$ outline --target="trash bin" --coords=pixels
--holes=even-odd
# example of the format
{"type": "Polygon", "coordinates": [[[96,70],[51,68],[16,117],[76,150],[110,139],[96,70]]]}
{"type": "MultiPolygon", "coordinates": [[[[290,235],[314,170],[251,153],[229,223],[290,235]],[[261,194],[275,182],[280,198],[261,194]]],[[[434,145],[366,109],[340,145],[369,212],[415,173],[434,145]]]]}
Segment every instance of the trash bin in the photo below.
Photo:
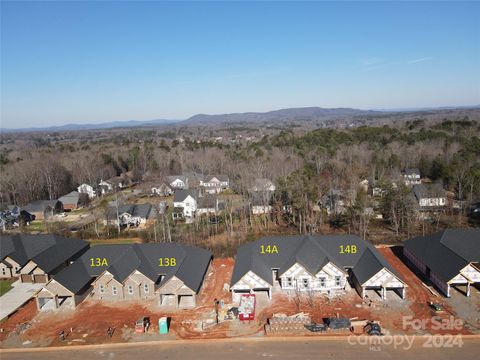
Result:
{"type": "Polygon", "coordinates": [[[166,317],[160,317],[158,323],[159,329],[159,333],[162,334],[167,334],[168,332],[168,318],[166,317]]]}

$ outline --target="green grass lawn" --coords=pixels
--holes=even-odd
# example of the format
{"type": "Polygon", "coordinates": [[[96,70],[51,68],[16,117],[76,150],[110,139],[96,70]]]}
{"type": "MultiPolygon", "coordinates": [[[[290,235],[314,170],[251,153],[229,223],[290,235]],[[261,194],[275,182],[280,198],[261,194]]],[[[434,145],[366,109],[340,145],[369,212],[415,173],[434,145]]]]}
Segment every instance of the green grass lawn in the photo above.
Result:
{"type": "Polygon", "coordinates": [[[46,230],[45,224],[43,220],[36,220],[32,222],[31,222],[29,226],[26,227],[26,230],[29,231],[33,232],[34,231],[45,232],[46,230]]]}
{"type": "Polygon", "coordinates": [[[12,288],[11,284],[17,279],[9,279],[7,280],[0,280],[0,296],[4,295],[7,292],[12,288]]]}

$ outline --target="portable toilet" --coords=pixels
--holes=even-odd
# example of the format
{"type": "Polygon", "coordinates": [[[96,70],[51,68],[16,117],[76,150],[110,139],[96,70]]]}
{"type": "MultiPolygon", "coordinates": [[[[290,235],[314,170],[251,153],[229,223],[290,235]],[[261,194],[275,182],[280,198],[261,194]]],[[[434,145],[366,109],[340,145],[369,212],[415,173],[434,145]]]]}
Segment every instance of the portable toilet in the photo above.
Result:
{"type": "Polygon", "coordinates": [[[162,317],[158,319],[159,333],[162,334],[167,334],[168,332],[168,318],[166,317],[162,317]]]}

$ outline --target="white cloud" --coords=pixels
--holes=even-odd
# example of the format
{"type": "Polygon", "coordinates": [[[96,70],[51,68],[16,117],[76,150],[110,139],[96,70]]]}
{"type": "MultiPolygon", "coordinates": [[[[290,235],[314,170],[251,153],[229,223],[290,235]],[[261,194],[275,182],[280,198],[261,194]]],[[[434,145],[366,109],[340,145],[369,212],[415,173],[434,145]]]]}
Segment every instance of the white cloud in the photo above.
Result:
{"type": "Polygon", "coordinates": [[[418,58],[407,61],[407,64],[412,64],[428,61],[434,59],[431,57],[421,57],[423,58],[418,58]]]}

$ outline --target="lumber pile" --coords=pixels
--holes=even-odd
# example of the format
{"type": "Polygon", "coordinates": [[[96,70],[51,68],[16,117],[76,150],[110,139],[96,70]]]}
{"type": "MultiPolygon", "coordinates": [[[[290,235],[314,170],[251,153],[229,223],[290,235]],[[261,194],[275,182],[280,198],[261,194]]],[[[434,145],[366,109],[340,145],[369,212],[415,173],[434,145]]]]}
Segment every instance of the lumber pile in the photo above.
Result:
{"type": "Polygon", "coordinates": [[[291,316],[287,316],[283,314],[277,314],[268,320],[268,324],[265,327],[266,334],[276,333],[280,333],[305,332],[305,325],[311,324],[311,320],[310,315],[302,312],[291,316]]]}

